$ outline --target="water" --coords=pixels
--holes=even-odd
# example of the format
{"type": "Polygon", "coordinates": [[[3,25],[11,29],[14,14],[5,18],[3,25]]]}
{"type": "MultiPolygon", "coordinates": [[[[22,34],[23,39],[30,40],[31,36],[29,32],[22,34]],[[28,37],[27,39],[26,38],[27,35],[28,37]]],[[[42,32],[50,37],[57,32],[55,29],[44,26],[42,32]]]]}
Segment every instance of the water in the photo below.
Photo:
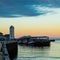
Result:
{"type": "Polygon", "coordinates": [[[51,46],[50,47],[46,47],[40,48],[42,47],[38,48],[40,47],[33,47],[29,46],[31,47],[25,46],[20,46],[19,44],[18,49],[18,55],[17,60],[60,60],[60,41],[54,41],[56,42],[51,42],[51,46]]]}

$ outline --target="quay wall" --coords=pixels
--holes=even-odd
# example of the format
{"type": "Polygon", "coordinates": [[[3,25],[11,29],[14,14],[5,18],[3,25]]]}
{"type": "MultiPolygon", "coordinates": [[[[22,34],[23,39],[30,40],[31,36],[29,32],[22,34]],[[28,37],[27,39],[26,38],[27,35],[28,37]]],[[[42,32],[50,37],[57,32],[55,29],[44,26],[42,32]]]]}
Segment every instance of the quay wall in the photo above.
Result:
{"type": "Polygon", "coordinates": [[[13,60],[13,58],[17,57],[18,51],[18,46],[17,42],[13,42],[6,44],[6,45],[9,55],[10,59],[13,60]]]}

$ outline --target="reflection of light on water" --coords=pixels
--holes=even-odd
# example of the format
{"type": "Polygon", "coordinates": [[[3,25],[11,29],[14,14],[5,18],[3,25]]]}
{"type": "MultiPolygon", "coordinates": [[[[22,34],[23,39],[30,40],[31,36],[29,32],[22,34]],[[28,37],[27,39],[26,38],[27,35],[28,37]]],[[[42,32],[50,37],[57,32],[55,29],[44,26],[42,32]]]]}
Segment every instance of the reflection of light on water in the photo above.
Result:
{"type": "Polygon", "coordinates": [[[18,56],[17,60],[56,60],[54,59],[58,60],[56,59],[60,60],[60,44],[57,42],[52,42],[50,47],[45,47],[41,48],[37,47],[32,47],[22,46],[18,46],[18,56]]]}
{"type": "Polygon", "coordinates": [[[39,48],[37,46],[36,48],[24,47],[24,46],[21,47],[21,46],[19,46],[20,47],[20,50],[19,51],[20,53],[17,54],[20,54],[20,56],[39,56],[39,55],[41,56],[41,55],[48,55],[48,50],[49,50],[49,47],[39,48]],[[24,47],[24,48],[23,47],[24,47]]]}
{"type": "Polygon", "coordinates": [[[33,57],[19,57],[18,60],[20,59],[25,60],[29,60],[27,59],[32,60],[40,60],[38,59],[49,60],[60,59],[60,57],[56,57],[48,56],[35,56],[33,57]]]}
{"type": "Polygon", "coordinates": [[[51,43],[51,48],[50,49],[49,56],[58,56],[56,57],[60,56],[60,46],[59,42],[55,42],[51,43]]]}

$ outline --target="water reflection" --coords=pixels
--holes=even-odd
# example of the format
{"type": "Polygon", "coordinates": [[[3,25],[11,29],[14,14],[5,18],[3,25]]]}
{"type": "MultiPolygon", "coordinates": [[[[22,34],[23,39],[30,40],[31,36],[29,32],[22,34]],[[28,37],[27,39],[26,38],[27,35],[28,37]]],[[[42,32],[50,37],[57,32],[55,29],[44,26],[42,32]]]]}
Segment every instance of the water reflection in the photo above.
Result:
{"type": "MultiPolygon", "coordinates": [[[[30,59],[31,58],[36,59],[36,57],[48,56],[49,53],[48,52],[50,49],[50,47],[38,47],[26,46],[20,46],[19,44],[18,49],[19,49],[18,52],[19,50],[18,57],[18,58],[23,59],[26,60],[24,59],[28,60],[28,57],[30,59]]],[[[18,60],[19,60],[20,59],[18,59],[18,60]]]]}
{"type": "Polygon", "coordinates": [[[60,60],[60,43],[58,42],[52,42],[50,47],[38,47],[28,46],[24,46],[18,45],[18,56],[16,60],[60,60]]]}

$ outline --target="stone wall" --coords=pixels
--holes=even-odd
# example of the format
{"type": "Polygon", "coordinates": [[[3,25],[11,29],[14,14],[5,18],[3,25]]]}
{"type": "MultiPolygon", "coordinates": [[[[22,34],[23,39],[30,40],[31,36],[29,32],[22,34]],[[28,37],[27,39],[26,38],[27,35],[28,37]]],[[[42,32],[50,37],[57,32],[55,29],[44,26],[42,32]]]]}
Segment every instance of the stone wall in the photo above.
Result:
{"type": "Polygon", "coordinates": [[[18,46],[17,42],[12,42],[14,43],[10,43],[6,44],[9,55],[9,56],[11,60],[16,57],[17,57],[18,51],[18,46]]]}

